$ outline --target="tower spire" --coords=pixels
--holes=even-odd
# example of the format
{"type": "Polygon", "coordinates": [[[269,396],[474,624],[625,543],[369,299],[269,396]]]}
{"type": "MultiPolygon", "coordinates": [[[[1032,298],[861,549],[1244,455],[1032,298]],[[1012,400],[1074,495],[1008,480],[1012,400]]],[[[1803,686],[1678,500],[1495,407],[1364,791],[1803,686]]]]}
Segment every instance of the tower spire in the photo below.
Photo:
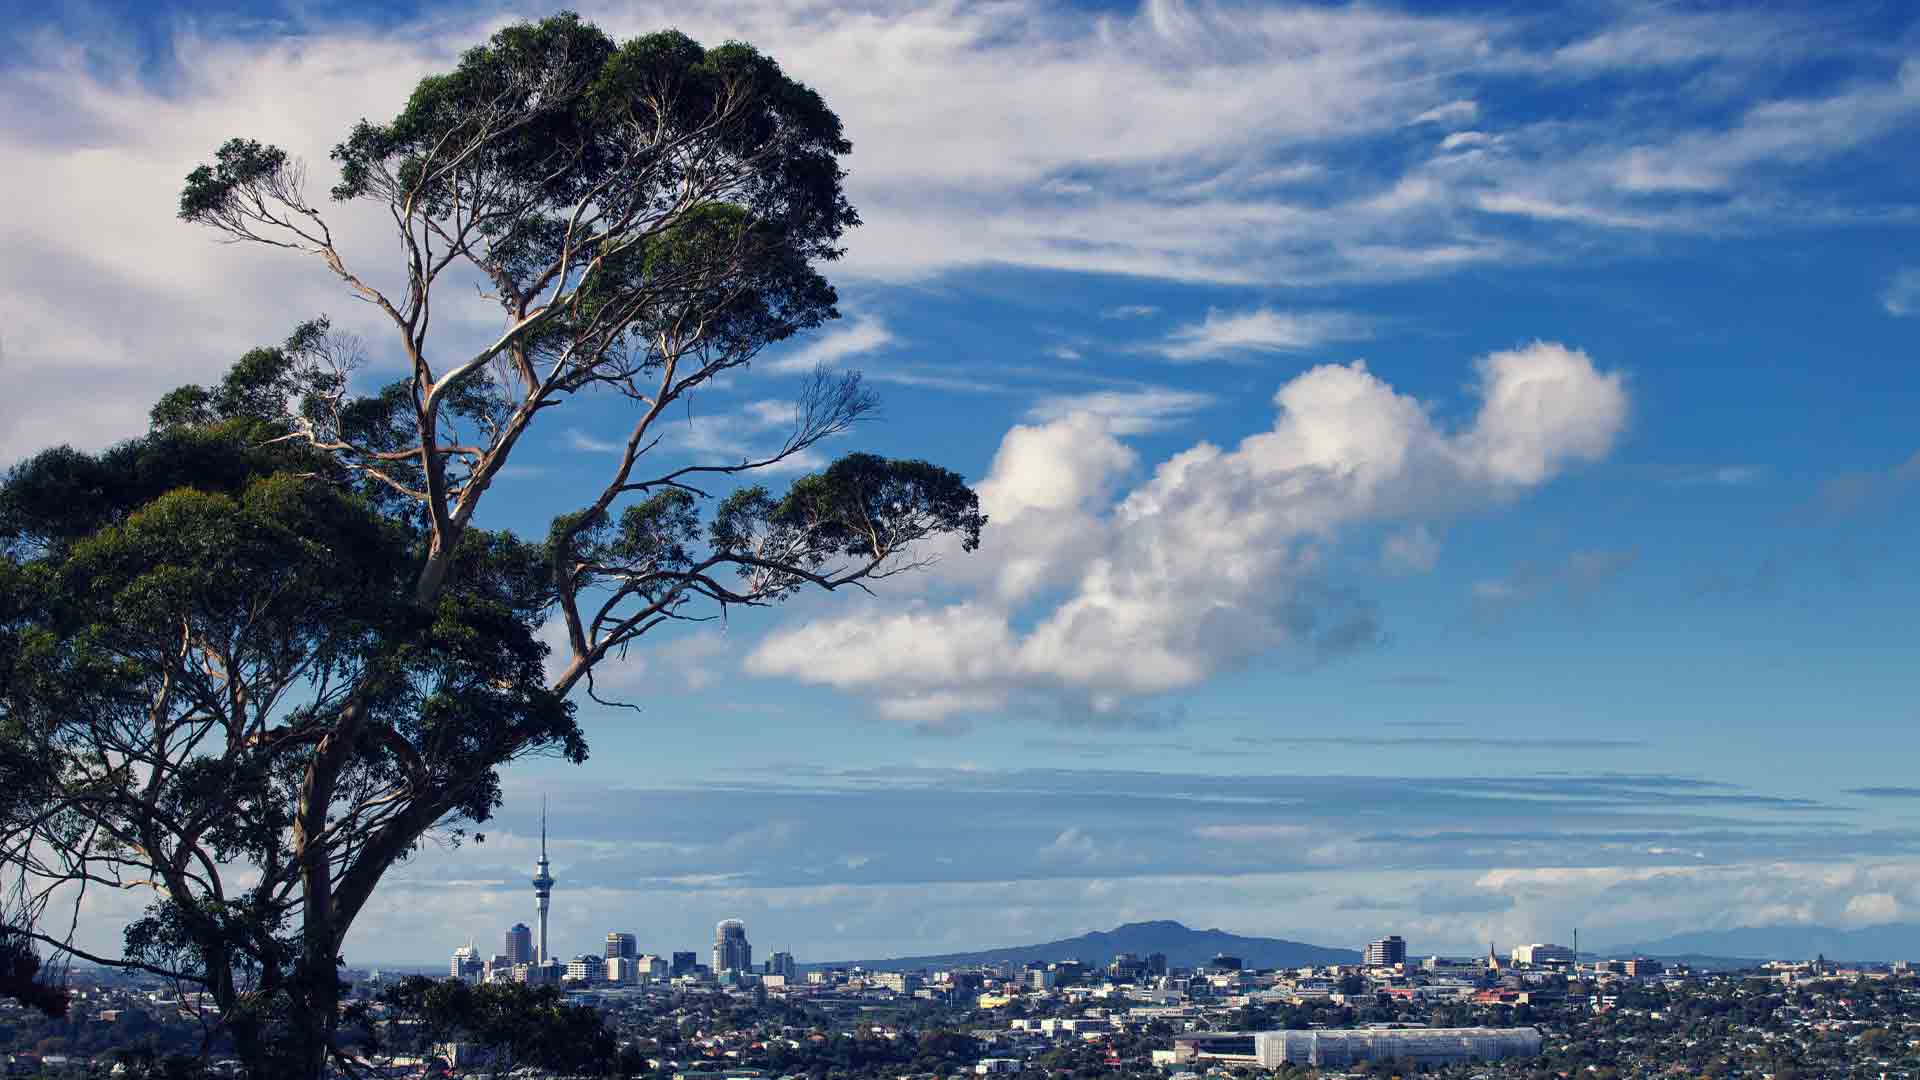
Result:
{"type": "Polygon", "coordinates": [[[546,843],[547,835],[547,798],[543,795],[541,826],[541,851],[536,870],[536,874],[531,883],[535,889],[538,933],[535,961],[543,966],[552,958],[548,946],[548,914],[552,887],[556,881],[551,875],[546,843]]]}

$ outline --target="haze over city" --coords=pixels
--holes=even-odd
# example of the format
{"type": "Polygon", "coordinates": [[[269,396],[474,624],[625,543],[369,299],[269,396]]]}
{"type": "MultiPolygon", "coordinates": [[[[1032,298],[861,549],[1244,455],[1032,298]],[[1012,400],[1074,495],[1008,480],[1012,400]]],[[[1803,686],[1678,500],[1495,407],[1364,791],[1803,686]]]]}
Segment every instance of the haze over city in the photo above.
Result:
{"type": "MultiPolygon", "coordinates": [[[[880,412],[780,465],[782,482],[854,449],[939,462],[977,488],[988,523],[976,552],[947,537],[921,572],[655,633],[600,673],[578,712],[591,757],[514,763],[483,839],[429,846],[390,872],[344,945],[352,964],[444,964],[450,949],[530,920],[543,799],[549,809],[554,954],[594,953],[608,930],[635,932],[642,950],[707,949],[720,918],[744,919],[758,948],[813,963],[1038,943],[1148,918],[1354,949],[1393,931],[1424,956],[1581,937],[1597,948],[1739,926],[1871,927],[1920,919],[1913,612],[1920,597],[1920,384],[1913,345],[1920,326],[1920,22],[1910,5],[1432,4],[802,4],[746,0],[706,5],[578,4],[616,38],[673,26],[702,42],[753,41],[832,105],[852,142],[846,194],[863,219],[828,270],[844,317],[772,348],[673,416],[668,464],[777,446],[809,372],[861,370],[880,412]]],[[[329,151],[358,118],[390,118],[414,83],[505,23],[550,11],[485,4],[6,4],[9,61],[0,70],[0,460],[66,441],[91,451],[145,431],[152,402],[323,312],[369,345],[363,390],[405,372],[375,313],[306,261],[216,239],[176,219],[182,176],[235,133],[273,139],[331,185],[329,151]]],[[[625,429],[617,403],[585,400],[524,443],[481,523],[538,536],[614,463],[625,429]]],[[[148,898],[93,890],[76,941],[109,953],[148,898]]],[[[342,247],[390,266],[389,223],[371,210],[339,209],[342,247]]],[[[496,308],[448,299],[436,332],[475,345],[499,331],[496,308]]]]}

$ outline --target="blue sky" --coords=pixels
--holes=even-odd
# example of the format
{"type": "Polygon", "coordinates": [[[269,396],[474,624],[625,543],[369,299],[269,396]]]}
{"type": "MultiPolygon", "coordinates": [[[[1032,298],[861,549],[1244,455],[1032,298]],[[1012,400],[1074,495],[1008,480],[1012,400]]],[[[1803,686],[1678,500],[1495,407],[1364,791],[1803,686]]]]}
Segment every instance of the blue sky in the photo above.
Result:
{"type": "MultiPolygon", "coordinates": [[[[1908,5],[1301,5],[787,4],[744,0],[695,8],[581,4],[616,35],[676,25],[702,40],[750,39],[827,96],[854,139],[850,190],[866,221],[834,275],[847,316],[701,401],[665,454],[729,455],[778,433],[763,420],[817,362],[863,370],[885,412],[834,447],[929,457],[981,483],[993,518],[987,545],[865,599],[814,598],[657,642],[609,677],[645,714],[586,710],[592,761],[517,767],[487,845],[423,855],[349,944],[368,955],[425,960],[524,916],[534,796],[555,796],[560,941],[635,928],[648,948],[691,947],[724,915],[807,959],[1016,943],[1156,916],[1343,945],[1395,931],[1427,950],[1584,932],[1599,945],[1718,925],[1908,920],[1920,901],[1913,798],[1860,789],[1913,787],[1920,390],[1912,346],[1920,323],[1920,20],[1908,5]]],[[[0,331],[9,390],[0,407],[0,458],[66,439],[94,447],[136,431],[152,398],[323,310],[378,343],[375,324],[311,265],[214,243],[172,220],[179,177],[231,134],[277,141],[316,163],[354,118],[392,113],[413,81],[524,9],[476,5],[99,5],[10,10],[0,85],[0,331]]],[[[492,523],[537,529],[606,468],[612,404],[561,417],[524,449],[492,523]]],[[[372,267],[389,254],[373,220],[342,225],[372,267]]],[[[110,941],[121,902],[102,900],[96,931],[110,941]]]]}

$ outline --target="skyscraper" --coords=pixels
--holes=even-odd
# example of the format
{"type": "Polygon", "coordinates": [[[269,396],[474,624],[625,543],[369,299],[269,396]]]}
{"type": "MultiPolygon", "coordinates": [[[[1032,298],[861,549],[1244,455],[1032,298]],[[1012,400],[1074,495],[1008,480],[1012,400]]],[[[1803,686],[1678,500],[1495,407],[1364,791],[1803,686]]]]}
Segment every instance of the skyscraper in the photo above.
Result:
{"type": "Polygon", "coordinates": [[[678,977],[693,973],[697,963],[696,953],[689,951],[674,951],[671,955],[671,960],[669,973],[671,977],[678,977]]]}
{"type": "Polygon", "coordinates": [[[544,799],[541,826],[541,851],[536,876],[531,880],[536,893],[538,925],[537,949],[536,960],[544,965],[550,958],[548,943],[548,916],[552,887],[556,883],[551,874],[546,849],[546,813],[544,799]]]}
{"type": "Polygon", "coordinates": [[[450,977],[470,982],[477,982],[481,980],[484,970],[484,962],[480,959],[475,946],[471,942],[456,949],[452,956],[450,967],[450,977]]]}
{"type": "Polygon", "coordinates": [[[609,932],[606,936],[604,958],[609,959],[623,958],[634,959],[638,957],[637,940],[634,934],[622,932],[609,932]]]}
{"type": "Polygon", "coordinates": [[[517,923],[506,932],[504,952],[509,964],[523,964],[533,962],[532,941],[531,930],[523,923],[517,923]]]}
{"type": "Polygon", "coordinates": [[[747,939],[744,923],[737,919],[725,919],[716,925],[712,967],[716,976],[729,971],[740,972],[751,972],[751,947],[747,939]]]}
{"type": "Polygon", "coordinates": [[[1364,955],[1364,963],[1370,967],[1389,967],[1405,963],[1407,954],[1406,943],[1399,935],[1391,936],[1368,943],[1364,955]]]}
{"type": "Polygon", "coordinates": [[[774,953],[766,966],[765,974],[782,976],[790,981],[798,979],[798,968],[795,960],[791,953],[782,951],[774,953]]]}

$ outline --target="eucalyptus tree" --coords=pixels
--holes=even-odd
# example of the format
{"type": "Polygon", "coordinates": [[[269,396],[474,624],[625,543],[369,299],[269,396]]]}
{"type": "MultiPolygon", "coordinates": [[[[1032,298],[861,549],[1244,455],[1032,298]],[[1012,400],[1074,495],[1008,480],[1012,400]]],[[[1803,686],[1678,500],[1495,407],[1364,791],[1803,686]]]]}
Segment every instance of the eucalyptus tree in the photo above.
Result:
{"type": "MultiPolygon", "coordinates": [[[[676,411],[770,346],[838,315],[824,269],[857,219],[843,192],[841,123],[818,96],[746,44],[707,49],[674,32],[617,43],[571,14],[506,28],[418,87],[391,123],[360,122],[335,149],[334,207],[368,203],[392,224],[398,254],[375,273],[348,258],[330,208],[309,197],[303,164],[273,145],[235,138],[186,178],[179,216],[225,237],[307,258],[379,313],[381,346],[404,363],[404,378],[359,394],[362,347],[319,322],[302,325],[284,345],[248,352],[218,385],[182,387],[156,404],[150,433],[98,455],[54,448],[16,467],[0,494],[0,543],[14,601],[0,715],[38,744],[52,794],[3,854],[43,900],[91,889],[152,889],[155,900],[113,961],[204,988],[219,1008],[219,1028],[257,1075],[314,1076],[339,1063],[340,946],[386,872],[432,835],[456,839],[498,806],[500,766],[531,753],[586,756],[574,706],[602,665],[663,625],[776,602],[800,590],[856,588],[922,564],[927,540],[945,534],[972,551],[985,521],[958,475],[925,462],[851,454],[774,492],[755,478],[845,431],[873,407],[857,376],[816,374],[796,403],[785,439],[763,454],[707,459],[673,452],[676,411]],[[488,494],[527,482],[508,468],[529,434],[592,397],[623,406],[619,451],[540,538],[479,526],[488,494]],[[499,332],[463,347],[450,296],[479,284],[502,314],[499,332]]],[[[89,955],[44,925],[34,940],[89,955]]]]}

